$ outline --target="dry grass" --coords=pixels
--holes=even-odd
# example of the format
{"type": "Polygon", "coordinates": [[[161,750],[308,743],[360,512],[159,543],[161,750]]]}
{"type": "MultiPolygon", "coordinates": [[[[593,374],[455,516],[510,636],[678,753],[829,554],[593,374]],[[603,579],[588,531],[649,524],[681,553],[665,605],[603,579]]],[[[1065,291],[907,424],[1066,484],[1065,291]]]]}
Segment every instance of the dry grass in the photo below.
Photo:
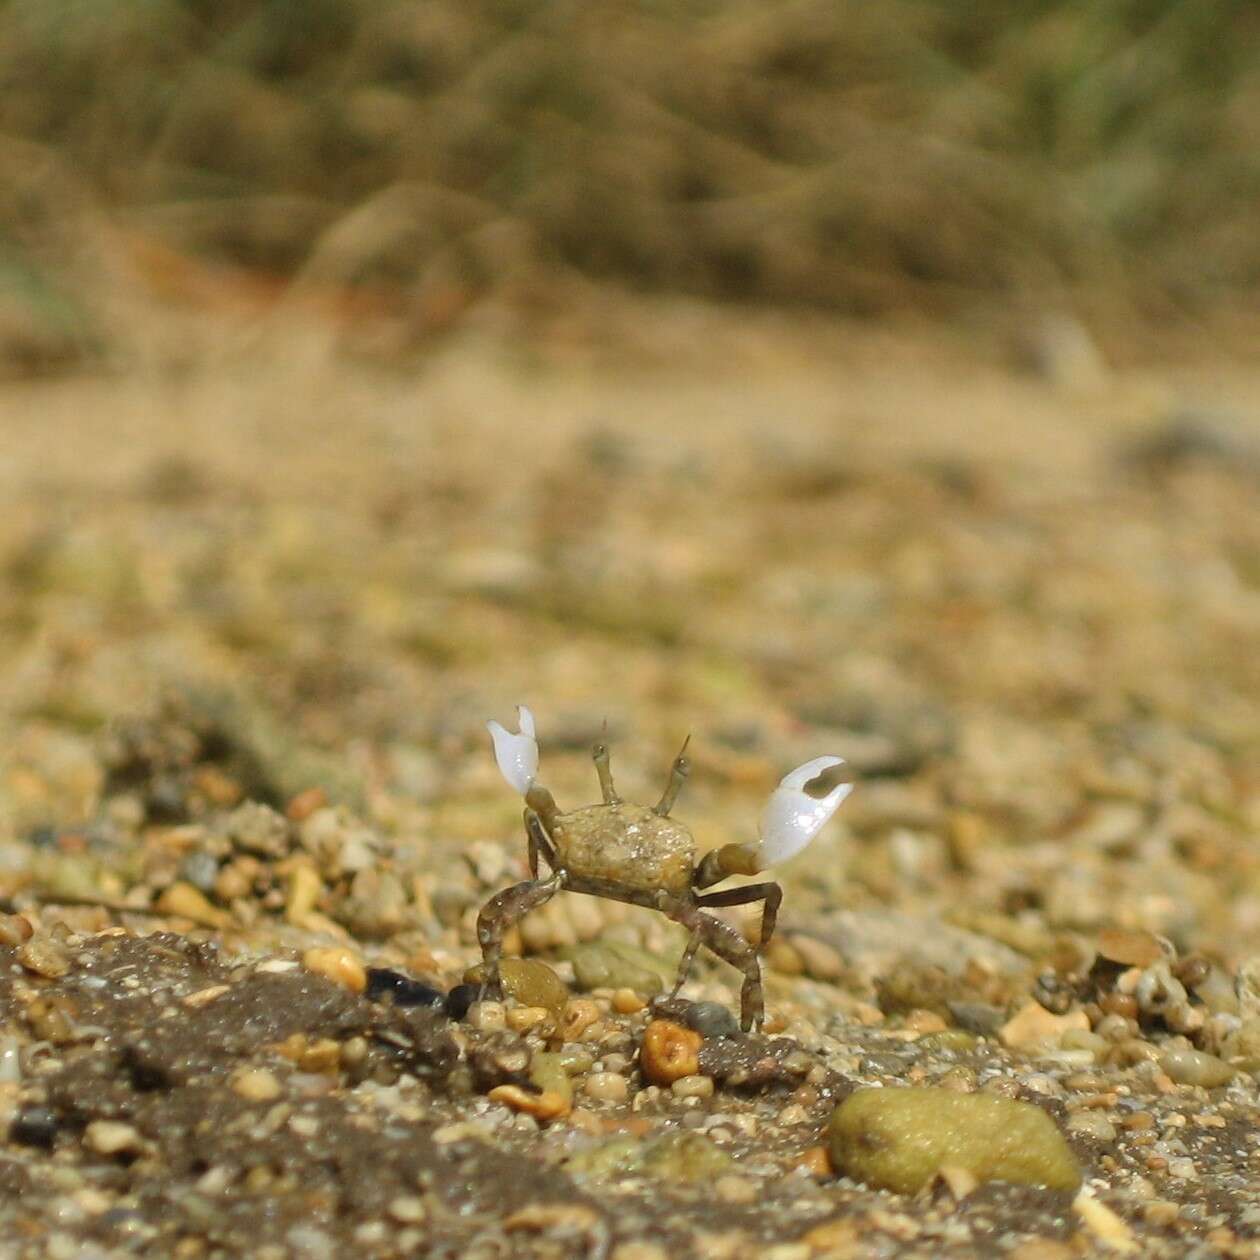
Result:
{"type": "Polygon", "coordinates": [[[1260,179],[1260,16],[1241,0],[943,4],[938,0],[691,0],[589,4],[520,0],[146,0],[9,0],[0,18],[0,328],[12,356],[41,366],[108,343],[99,292],[136,277],[163,296],[266,304],[283,294],[389,317],[394,350],[456,320],[489,292],[535,311],[580,276],[726,299],[812,305],[862,314],[910,305],[953,310],[979,296],[1025,294],[1087,306],[1100,293],[1159,317],[1248,290],[1260,275],[1260,235],[1253,230],[1260,179]]]}

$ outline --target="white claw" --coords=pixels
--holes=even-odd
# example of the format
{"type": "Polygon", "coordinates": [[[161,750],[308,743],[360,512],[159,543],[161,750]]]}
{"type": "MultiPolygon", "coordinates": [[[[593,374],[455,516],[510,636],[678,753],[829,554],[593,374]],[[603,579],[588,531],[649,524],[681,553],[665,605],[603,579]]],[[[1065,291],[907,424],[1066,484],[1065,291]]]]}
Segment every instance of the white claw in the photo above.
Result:
{"type": "Polygon", "coordinates": [[[497,764],[504,778],[520,795],[525,796],[532,785],[538,770],[539,756],[534,718],[530,710],[524,706],[518,706],[518,722],[521,733],[512,733],[495,720],[487,721],[487,727],[492,737],[497,764]]]}
{"type": "Polygon", "coordinates": [[[760,821],[760,854],[762,867],[767,867],[789,859],[803,850],[813,839],[852,790],[853,783],[840,783],[824,797],[816,798],[804,792],[805,786],[828,769],[844,764],[843,759],[836,756],[821,756],[808,762],[785,775],[767,803],[760,821]]]}

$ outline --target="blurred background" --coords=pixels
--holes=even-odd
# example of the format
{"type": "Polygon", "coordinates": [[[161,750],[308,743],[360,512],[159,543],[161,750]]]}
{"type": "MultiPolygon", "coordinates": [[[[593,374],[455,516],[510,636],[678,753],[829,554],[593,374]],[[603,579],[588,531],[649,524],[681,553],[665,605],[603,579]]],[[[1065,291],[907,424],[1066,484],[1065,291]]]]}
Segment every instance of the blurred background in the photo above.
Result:
{"type": "MultiPolygon", "coordinates": [[[[1034,952],[1112,917],[1221,949],[1260,927],[1260,657],[1256,292],[1260,269],[1260,13],[1246,1],[618,0],[600,5],[514,0],[8,0],[0,4],[0,631],[0,817],[6,883],[89,878],[31,854],[119,856],[140,838],[255,798],[278,806],[313,787],[426,854],[512,836],[519,806],[496,779],[481,721],[530,702],[563,804],[593,796],[585,744],[608,718],[628,793],[651,795],[688,730],[698,766],[685,810],[705,845],[749,832],[759,800],[787,767],[825,750],[845,754],[862,782],[817,869],[792,877],[815,905],[952,905],[1011,918],[1005,937],[1034,952]]],[[[144,875],[154,893],[176,873],[159,863],[144,875]]]]}

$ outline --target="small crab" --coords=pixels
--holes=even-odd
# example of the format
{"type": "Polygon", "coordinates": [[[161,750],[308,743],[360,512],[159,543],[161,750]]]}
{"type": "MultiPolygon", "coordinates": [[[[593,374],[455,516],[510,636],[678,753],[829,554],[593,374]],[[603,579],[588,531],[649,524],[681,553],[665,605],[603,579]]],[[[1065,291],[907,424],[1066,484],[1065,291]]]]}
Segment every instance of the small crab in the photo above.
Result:
{"type": "Polygon", "coordinates": [[[729,843],[696,860],[696,844],[688,829],[669,815],[689,771],[685,744],[674,762],[661,800],[651,808],[623,801],[614,788],[607,745],[598,742],[592,751],[603,797],[602,803],[561,812],[550,792],[536,781],[539,757],[532,712],[520,706],[518,734],[489,721],[497,763],[507,782],[524,797],[530,879],[504,890],[486,903],[478,918],[478,936],[484,958],[483,993],[501,995],[499,967],[503,937],[509,928],[563,889],[657,909],[690,932],[672,994],[678,994],[700,944],[742,971],[741,1025],[745,1032],[765,1022],[759,955],[772,936],[783,891],[776,882],[762,882],[705,894],[700,892],[731,876],[753,876],[805,849],[853,788],[841,782],[824,795],[812,796],[804,789],[825,772],[844,763],[836,756],[818,756],[784,776],[763,811],[758,844],[729,843]],[[751,946],[735,928],[704,909],[763,902],[759,946],[751,946]],[[543,879],[539,874],[540,855],[552,873],[543,879]]]}

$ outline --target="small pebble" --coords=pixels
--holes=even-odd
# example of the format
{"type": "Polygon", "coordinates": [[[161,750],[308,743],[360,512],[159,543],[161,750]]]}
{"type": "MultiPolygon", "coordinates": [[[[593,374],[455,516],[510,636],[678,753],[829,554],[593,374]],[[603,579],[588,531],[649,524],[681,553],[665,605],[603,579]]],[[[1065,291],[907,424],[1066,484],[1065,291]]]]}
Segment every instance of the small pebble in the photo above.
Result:
{"type": "Polygon", "coordinates": [[[704,1075],[693,1075],[680,1078],[672,1082],[671,1089],[674,1096],[680,1098],[707,1098],[712,1097],[714,1090],[714,1083],[712,1078],[704,1075]]]}
{"type": "Polygon", "coordinates": [[[229,927],[232,921],[231,916],[211,903],[202,892],[186,881],[179,881],[166,889],[159,898],[155,907],[160,914],[187,919],[201,926],[220,928],[229,927]]]}
{"type": "Polygon", "coordinates": [[[375,1001],[391,1000],[395,1006],[406,1008],[420,1006],[439,1008],[446,1003],[448,997],[435,987],[392,970],[383,968],[368,968],[365,995],[375,1001]]]}
{"type": "Polygon", "coordinates": [[[1116,1128],[1102,1113],[1090,1110],[1077,1112],[1070,1117],[1066,1126],[1069,1132],[1102,1142],[1109,1143],[1116,1139],[1116,1128]]]}
{"type": "Polygon", "coordinates": [[[268,1102],[280,1097],[283,1091],[280,1081],[270,1070],[257,1068],[247,1068],[239,1070],[232,1078],[232,1089],[240,1096],[251,1102],[268,1102]]]}
{"type": "Polygon", "coordinates": [[[640,995],[631,988],[620,988],[614,991],[612,999],[612,1007],[618,1014],[633,1014],[646,1008],[646,1003],[640,995]]]}
{"type": "Polygon", "coordinates": [[[514,1110],[542,1121],[552,1120],[568,1113],[571,1106],[569,1098],[558,1092],[547,1090],[537,1094],[513,1083],[493,1087],[488,1094],[489,1098],[514,1110]]]}
{"type": "Polygon", "coordinates": [[[0,914],[0,945],[15,947],[19,946],[31,939],[34,930],[28,919],[21,915],[0,914]]]}
{"type": "Polygon", "coordinates": [[[706,1039],[717,1039],[737,1036],[739,1032],[738,1022],[730,1009],[723,1004],[714,1002],[697,1002],[689,1005],[683,1017],[685,1024],[706,1039]]]}
{"type": "Polygon", "coordinates": [[[84,1133],[84,1143],[92,1150],[100,1154],[108,1155],[137,1150],[144,1144],[140,1135],[133,1126],[121,1122],[105,1120],[95,1120],[88,1124],[84,1133]]]}
{"type": "Polygon", "coordinates": [[[576,1042],[582,1040],[583,1035],[600,1020],[600,1010],[596,1003],[589,999],[571,999],[564,1007],[561,1018],[561,1032],[566,1042],[576,1042]]]}
{"type": "Polygon", "coordinates": [[[1199,1086],[1210,1089],[1227,1084],[1236,1073],[1233,1067],[1215,1056],[1188,1048],[1174,1048],[1165,1051],[1160,1057],[1160,1066],[1175,1083],[1199,1086]]]}
{"type": "Polygon", "coordinates": [[[583,1091],[589,1097],[595,1100],[610,1102],[624,1102],[628,1094],[628,1081],[624,1076],[609,1072],[594,1072],[587,1077],[583,1085],[583,1091]]]}
{"type": "Polygon", "coordinates": [[[480,986],[473,984],[460,984],[452,988],[448,993],[446,999],[446,1012],[449,1018],[456,1021],[463,1021],[471,1007],[479,998],[480,986]]]}
{"type": "Polygon", "coordinates": [[[39,1106],[23,1107],[14,1118],[10,1125],[9,1136],[12,1141],[20,1145],[48,1150],[53,1147],[58,1126],[57,1118],[49,1108],[39,1106]]]}
{"type": "Polygon", "coordinates": [[[424,1201],[419,1196],[397,1196],[390,1201],[387,1210],[389,1215],[395,1220],[401,1223],[412,1224],[424,1221],[427,1217],[427,1209],[424,1201]]]}
{"type": "Polygon", "coordinates": [[[540,1028],[544,1025],[553,1027],[553,1016],[545,1007],[519,1006],[508,1007],[506,1014],[506,1021],[508,1028],[515,1032],[524,1034],[540,1028]]]}
{"type": "Polygon", "coordinates": [[[367,974],[363,965],[352,951],[342,946],[309,948],[303,955],[302,962],[307,969],[328,979],[355,993],[363,993],[367,985],[367,974]]]}
{"type": "Polygon", "coordinates": [[[65,949],[48,937],[36,937],[19,946],[16,952],[17,960],[28,970],[46,978],[53,979],[65,976],[70,971],[70,961],[65,949]]]}
{"type": "Polygon", "coordinates": [[[639,1057],[644,1075],[652,1084],[669,1085],[683,1077],[698,1074],[700,1049],[703,1042],[701,1035],[694,1030],[666,1020],[653,1020],[645,1030],[639,1057]]]}
{"type": "Polygon", "coordinates": [[[469,1007],[466,1018],[468,1024],[479,1031],[488,1033],[501,1032],[506,1029],[506,1012],[503,1003],[492,1001],[476,1001],[469,1007]]]}
{"type": "Polygon", "coordinates": [[[757,1184],[749,1178],[735,1175],[727,1175],[718,1178],[714,1185],[714,1192],[720,1201],[731,1204],[749,1204],[757,1198],[757,1184]]]}

